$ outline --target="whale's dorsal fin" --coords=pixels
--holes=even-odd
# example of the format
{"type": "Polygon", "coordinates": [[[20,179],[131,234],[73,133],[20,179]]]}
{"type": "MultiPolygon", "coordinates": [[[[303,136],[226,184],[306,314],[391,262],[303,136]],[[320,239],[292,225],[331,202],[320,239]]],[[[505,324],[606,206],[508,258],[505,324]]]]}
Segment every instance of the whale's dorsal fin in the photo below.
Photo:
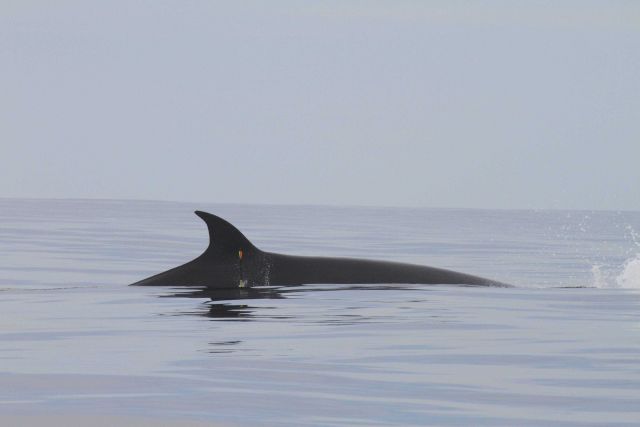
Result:
{"type": "Polygon", "coordinates": [[[209,233],[209,245],[204,254],[204,255],[225,256],[237,257],[242,259],[244,255],[249,255],[258,250],[238,229],[224,219],[209,213],[201,211],[195,211],[195,214],[201,218],[206,223],[209,233]]]}

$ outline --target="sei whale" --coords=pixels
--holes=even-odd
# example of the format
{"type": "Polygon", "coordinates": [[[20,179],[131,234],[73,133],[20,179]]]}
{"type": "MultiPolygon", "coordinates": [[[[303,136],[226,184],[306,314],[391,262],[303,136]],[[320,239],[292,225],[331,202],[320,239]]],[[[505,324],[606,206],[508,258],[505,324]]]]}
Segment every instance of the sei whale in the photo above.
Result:
{"type": "Polygon", "coordinates": [[[180,286],[218,288],[241,288],[259,285],[275,285],[286,286],[308,284],[452,284],[472,286],[510,286],[497,281],[444,269],[405,263],[347,258],[318,257],[286,255],[262,251],[254,245],[235,227],[224,219],[206,212],[194,212],[206,223],[209,233],[209,245],[202,255],[187,263],[132,284],[142,286],[180,286]]]}

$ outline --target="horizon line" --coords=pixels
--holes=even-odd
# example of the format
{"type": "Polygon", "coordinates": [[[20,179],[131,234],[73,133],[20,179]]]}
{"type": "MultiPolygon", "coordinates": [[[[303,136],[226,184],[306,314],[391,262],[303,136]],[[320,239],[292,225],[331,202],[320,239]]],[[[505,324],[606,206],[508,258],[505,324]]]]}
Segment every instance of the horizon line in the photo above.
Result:
{"type": "Polygon", "coordinates": [[[46,201],[83,201],[106,202],[147,202],[162,203],[185,204],[199,204],[197,203],[237,206],[284,206],[295,207],[366,208],[407,209],[460,210],[499,211],[526,211],[530,212],[543,211],[603,212],[632,213],[640,213],[640,210],[628,209],[579,208],[531,208],[515,207],[511,208],[499,207],[480,207],[446,206],[406,205],[357,204],[317,203],[274,203],[252,202],[209,201],[175,200],[124,198],[92,197],[28,197],[0,196],[0,200],[46,201]]]}

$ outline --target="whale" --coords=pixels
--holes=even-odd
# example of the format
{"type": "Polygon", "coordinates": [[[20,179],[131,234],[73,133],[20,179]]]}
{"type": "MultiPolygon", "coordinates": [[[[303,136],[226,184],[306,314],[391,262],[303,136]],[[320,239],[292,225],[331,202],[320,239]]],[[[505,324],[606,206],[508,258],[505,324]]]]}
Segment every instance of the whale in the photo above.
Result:
{"type": "Polygon", "coordinates": [[[510,287],[510,285],[494,280],[441,268],[397,262],[350,258],[288,255],[264,251],[255,246],[232,224],[220,217],[203,211],[195,211],[196,215],[204,221],[208,229],[209,237],[209,245],[200,256],[184,264],[131,284],[133,286],[157,286],[217,288],[223,289],[246,288],[257,286],[293,286],[309,284],[412,284],[510,287]]]}

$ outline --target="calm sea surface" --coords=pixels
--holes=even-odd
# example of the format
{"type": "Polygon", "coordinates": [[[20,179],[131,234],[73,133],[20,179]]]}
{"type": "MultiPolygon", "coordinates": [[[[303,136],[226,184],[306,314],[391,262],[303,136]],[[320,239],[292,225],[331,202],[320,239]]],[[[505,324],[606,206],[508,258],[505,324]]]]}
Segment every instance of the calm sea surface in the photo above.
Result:
{"type": "Polygon", "coordinates": [[[226,205],[125,201],[0,200],[0,205],[0,421],[46,421],[46,425],[115,416],[123,420],[147,419],[160,425],[194,423],[225,425],[327,425],[350,426],[473,425],[640,426],[640,237],[640,212],[535,211],[226,205]],[[292,254],[363,257],[417,263],[453,269],[514,284],[512,289],[413,285],[268,287],[213,294],[184,289],[127,287],[131,283],[199,256],[209,242],[204,224],[191,211],[204,209],[228,219],[261,249],[292,254]]]}

